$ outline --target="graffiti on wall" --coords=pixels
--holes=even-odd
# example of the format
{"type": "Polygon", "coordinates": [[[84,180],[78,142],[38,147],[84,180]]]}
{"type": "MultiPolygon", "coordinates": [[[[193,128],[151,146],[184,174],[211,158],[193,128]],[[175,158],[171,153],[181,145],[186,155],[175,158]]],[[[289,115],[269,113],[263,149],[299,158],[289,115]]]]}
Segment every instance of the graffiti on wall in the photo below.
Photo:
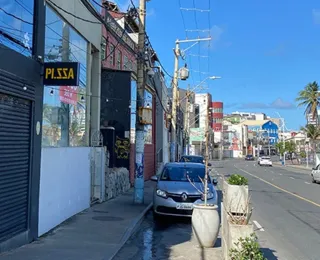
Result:
{"type": "Polygon", "coordinates": [[[116,158],[119,159],[129,159],[130,147],[130,140],[127,138],[121,139],[123,138],[116,137],[115,148],[116,158]]]}

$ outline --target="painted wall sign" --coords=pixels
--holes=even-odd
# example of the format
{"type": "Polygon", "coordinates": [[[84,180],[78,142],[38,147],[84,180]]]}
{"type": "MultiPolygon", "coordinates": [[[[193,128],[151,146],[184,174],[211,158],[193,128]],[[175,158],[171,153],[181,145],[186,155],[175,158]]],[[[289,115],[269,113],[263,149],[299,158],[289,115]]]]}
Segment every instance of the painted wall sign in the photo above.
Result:
{"type": "Polygon", "coordinates": [[[79,84],[79,79],[80,63],[76,62],[47,62],[49,63],[44,63],[44,76],[43,83],[44,85],[53,86],[78,86],[79,84]]]}
{"type": "Polygon", "coordinates": [[[78,99],[78,87],[76,86],[61,86],[59,90],[59,95],[60,101],[64,103],[73,105],[77,105],[78,99]]]}

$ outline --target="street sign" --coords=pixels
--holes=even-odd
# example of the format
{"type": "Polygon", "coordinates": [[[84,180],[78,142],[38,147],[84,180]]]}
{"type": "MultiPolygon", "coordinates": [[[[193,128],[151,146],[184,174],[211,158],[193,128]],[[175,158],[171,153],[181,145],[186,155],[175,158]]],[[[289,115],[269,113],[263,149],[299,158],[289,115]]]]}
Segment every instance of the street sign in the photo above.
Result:
{"type": "Polygon", "coordinates": [[[44,75],[43,84],[49,86],[78,86],[79,84],[79,79],[80,63],[76,62],[47,62],[49,63],[44,63],[44,75]]]}

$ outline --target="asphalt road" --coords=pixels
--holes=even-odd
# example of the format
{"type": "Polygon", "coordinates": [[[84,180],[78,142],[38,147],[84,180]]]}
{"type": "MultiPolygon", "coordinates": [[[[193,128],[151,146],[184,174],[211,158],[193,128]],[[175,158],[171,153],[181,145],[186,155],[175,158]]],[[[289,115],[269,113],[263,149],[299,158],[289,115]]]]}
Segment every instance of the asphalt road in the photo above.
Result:
{"type": "Polygon", "coordinates": [[[221,249],[221,240],[219,237],[214,248],[208,249],[201,249],[193,238],[192,235],[191,222],[190,218],[166,218],[161,224],[156,224],[153,219],[152,213],[150,212],[145,219],[139,229],[129,240],[113,260],[149,260],[153,259],[160,260],[172,260],[176,259],[183,260],[199,260],[220,259],[222,258],[221,249]]]}
{"type": "Polygon", "coordinates": [[[302,260],[312,259],[313,260],[320,259],[320,185],[311,183],[310,173],[305,170],[299,170],[286,167],[259,167],[256,162],[248,162],[241,160],[230,160],[221,162],[214,162],[214,167],[211,173],[226,177],[231,174],[238,173],[248,178],[252,204],[254,208],[252,220],[255,224],[257,233],[264,252],[267,259],[302,260]]]}

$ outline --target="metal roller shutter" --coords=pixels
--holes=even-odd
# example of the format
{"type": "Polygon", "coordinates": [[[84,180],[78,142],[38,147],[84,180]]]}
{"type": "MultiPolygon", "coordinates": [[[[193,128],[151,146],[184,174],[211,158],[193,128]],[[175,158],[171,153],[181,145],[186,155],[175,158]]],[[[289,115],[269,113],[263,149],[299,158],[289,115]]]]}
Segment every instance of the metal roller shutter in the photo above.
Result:
{"type": "Polygon", "coordinates": [[[13,236],[28,229],[28,215],[29,208],[28,206],[29,196],[30,152],[31,125],[32,101],[1,93],[0,94],[0,242],[4,241],[13,236]]]}

